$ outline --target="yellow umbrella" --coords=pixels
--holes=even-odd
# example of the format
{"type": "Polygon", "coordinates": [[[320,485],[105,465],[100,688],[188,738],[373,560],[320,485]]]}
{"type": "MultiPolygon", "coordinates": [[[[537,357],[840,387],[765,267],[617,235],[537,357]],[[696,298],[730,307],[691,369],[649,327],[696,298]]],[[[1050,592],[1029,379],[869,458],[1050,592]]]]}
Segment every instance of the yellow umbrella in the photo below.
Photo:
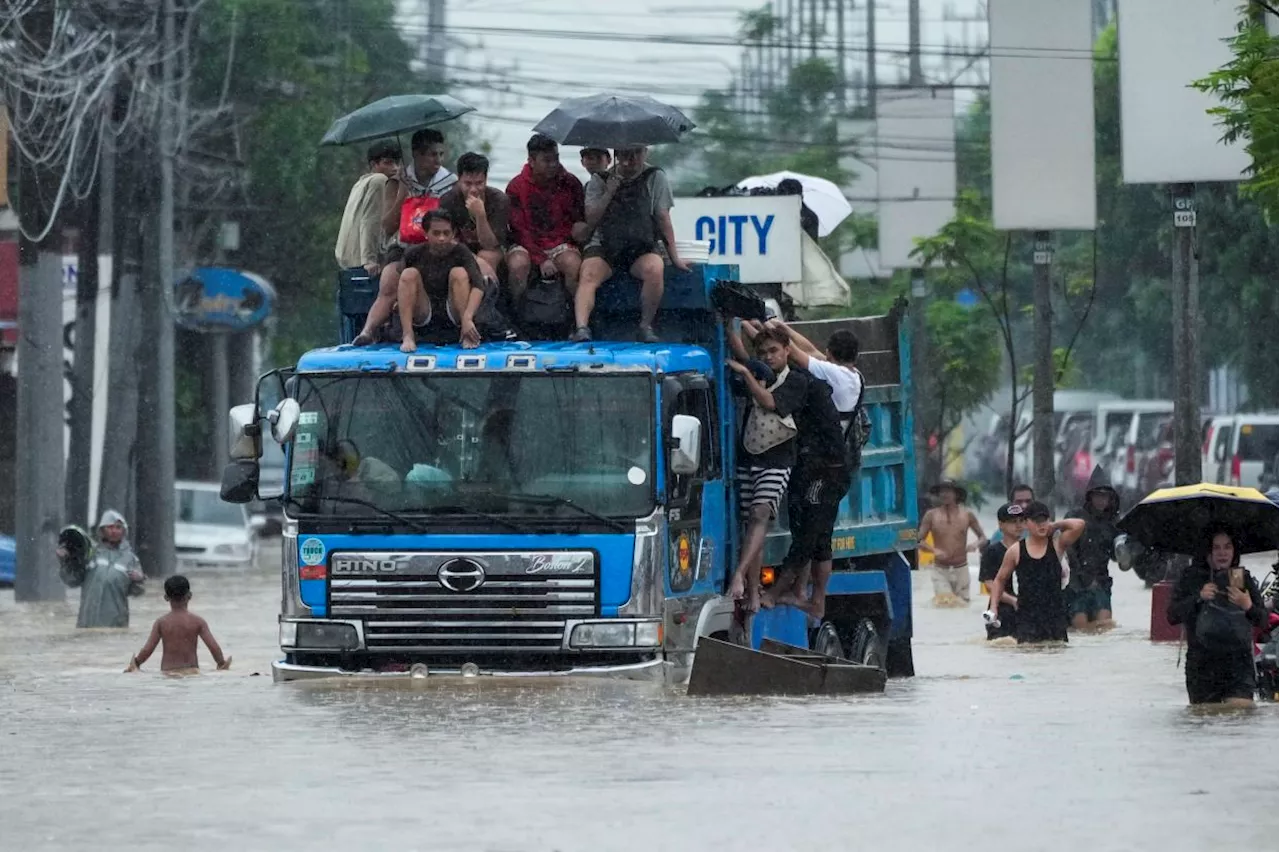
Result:
{"type": "Polygon", "coordinates": [[[1214,529],[1225,529],[1233,535],[1242,554],[1276,550],[1280,544],[1280,509],[1256,489],[1201,483],[1196,485],[1163,489],[1153,492],[1130,510],[1118,523],[1118,528],[1146,546],[1171,552],[1195,555],[1205,550],[1207,533],[1214,529]]]}

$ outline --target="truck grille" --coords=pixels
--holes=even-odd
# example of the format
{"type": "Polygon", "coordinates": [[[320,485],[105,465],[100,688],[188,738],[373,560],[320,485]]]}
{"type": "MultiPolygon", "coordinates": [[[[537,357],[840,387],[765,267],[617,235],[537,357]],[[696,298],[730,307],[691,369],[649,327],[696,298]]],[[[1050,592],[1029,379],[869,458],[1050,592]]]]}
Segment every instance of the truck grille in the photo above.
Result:
{"type": "Polygon", "coordinates": [[[559,565],[545,561],[533,568],[537,555],[474,554],[369,554],[358,557],[335,554],[330,570],[330,616],[364,620],[366,648],[371,651],[461,654],[559,651],[568,620],[594,617],[598,611],[598,574],[593,554],[580,554],[559,565]],[[483,579],[472,588],[473,577],[464,568],[461,581],[448,573],[461,557],[471,566],[482,565],[483,579]]]}

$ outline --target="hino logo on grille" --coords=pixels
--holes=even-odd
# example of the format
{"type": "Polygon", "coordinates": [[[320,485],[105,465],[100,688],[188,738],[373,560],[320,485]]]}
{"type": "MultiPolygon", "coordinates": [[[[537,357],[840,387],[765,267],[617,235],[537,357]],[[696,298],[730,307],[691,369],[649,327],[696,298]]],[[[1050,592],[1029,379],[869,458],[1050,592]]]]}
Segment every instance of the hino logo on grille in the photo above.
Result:
{"type": "Polygon", "coordinates": [[[392,559],[377,559],[362,557],[335,555],[332,560],[332,574],[375,574],[396,573],[399,561],[392,559]]]}
{"type": "Polygon", "coordinates": [[[452,592],[461,593],[473,591],[481,586],[484,582],[486,577],[484,569],[478,562],[465,558],[455,558],[446,562],[438,568],[437,577],[442,587],[452,592]]]}

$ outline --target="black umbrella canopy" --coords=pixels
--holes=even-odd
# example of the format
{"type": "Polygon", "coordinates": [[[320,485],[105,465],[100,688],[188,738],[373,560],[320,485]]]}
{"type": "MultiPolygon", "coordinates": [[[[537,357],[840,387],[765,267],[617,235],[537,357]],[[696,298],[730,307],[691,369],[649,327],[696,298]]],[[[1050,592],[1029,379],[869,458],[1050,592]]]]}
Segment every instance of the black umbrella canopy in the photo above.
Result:
{"type": "Polygon", "coordinates": [[[474,108],[448,95],[408,94],[387,97],[366,105],[334,121],[321,141],[320,145],[342,145],[386,137],[413,131],[451,120],[475,110],[474,108]]]}
{"type": "Polygon", "coordinates": [[[1156,491],[1135,506],[1117,522],[1118,528],[1146,546],[1180,554],[1194,555],[1204,552],[1209,531],[1223,529],[1230,532],[1243,554],[1276,550],[1280,541],[1280,513],[1275,505],[1254,489],[1202,484],[1156,491]]]}
{"type": "Polygon", "coordinates": [[[565,100],[533,128],[536,132],[544,134],[563,144],[617,149],[666,143],[678,142],[683,134],[695,127],[694,123],[677,108],[645,96],[631,96],[603,93],[565,100]]]}

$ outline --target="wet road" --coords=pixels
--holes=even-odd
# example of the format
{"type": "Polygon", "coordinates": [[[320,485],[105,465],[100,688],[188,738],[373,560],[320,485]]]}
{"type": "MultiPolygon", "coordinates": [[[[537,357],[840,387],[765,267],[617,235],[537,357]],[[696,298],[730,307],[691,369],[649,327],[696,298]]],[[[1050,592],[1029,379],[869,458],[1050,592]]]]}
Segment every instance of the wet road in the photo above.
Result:
{"type": "Polygon", "coordinates": [[[237,577],[193,576],[193,610],[205,616],[235,662],[231,672],[172,681],[157,675],[158,656],[141,676],[120,674],[164,604],[153,587],[135,606],[129,632],[74,631],[75,593],[61,606],[17,606],[6,589],[0,599],[0,848],[28,850],[293,849],[411,850],[854,849],[1182,850],[1275,848],[1277,833],[1277,709],[1269,703],[1249,712],[1204,715],[1187,709],[1177,646],[1148,643],[1149,595],[1131,574],[1116,577],[1117,630],[1049,651],[990,646],[982,641],[979,602],[962,612],[930,609],[928,576],[916,577],[916,679],[891,682],[885,696],[836,699],[689,699],[667,689],[622,683],[516,684],[476,681],[369,687],[271,684],[279,578],[268,569],[237,577]]]}

